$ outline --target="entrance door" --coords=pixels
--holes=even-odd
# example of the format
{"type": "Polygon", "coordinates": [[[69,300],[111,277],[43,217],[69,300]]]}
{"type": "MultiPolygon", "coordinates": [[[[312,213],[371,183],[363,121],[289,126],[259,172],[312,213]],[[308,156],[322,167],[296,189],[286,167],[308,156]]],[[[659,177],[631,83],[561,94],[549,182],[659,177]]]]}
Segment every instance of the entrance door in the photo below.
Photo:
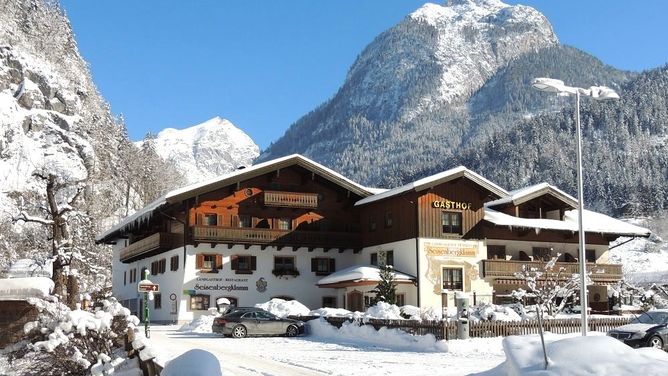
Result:
{"type": "Polygon", "coordinates": [[[364,310],[363,299],[363,295],[361,292],[357,291],[352,291],[347,294],[347,305],[348,305],[347,309],[354,312],[357,311],[363,312],[364,310]]]}

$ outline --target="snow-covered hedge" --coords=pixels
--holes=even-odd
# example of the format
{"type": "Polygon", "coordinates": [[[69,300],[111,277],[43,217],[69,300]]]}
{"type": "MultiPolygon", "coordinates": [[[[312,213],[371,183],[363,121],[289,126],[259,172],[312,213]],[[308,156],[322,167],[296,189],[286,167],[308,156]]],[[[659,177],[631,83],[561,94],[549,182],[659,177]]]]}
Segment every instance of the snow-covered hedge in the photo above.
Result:
{"type": "Polygon", "coordinates": [[[113,373],[116,368],[124,362],[124,358],[114,355],[114,350],[123,344],[123,337],[127,331],[139,323],[138,319],[113,298],[98,301],[93,311],[71,310],[55,298],[50,296],[45,298],[31,298],[27,301],[36,307],[39,312],[37,321],[25,323],[24,331],[29,340],[26,346],[17,348],[11,354],[12,359],[20,359],[31,364],[29,368],[16,369],[16,374],[41,375],[100,375],[113,373]]]}

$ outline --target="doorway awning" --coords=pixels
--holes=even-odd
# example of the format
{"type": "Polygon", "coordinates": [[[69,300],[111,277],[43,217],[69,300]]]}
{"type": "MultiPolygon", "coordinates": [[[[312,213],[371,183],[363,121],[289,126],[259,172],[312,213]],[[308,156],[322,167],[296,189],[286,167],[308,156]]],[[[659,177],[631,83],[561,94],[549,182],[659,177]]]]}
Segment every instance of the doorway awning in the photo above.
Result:
{"type": "MultiPolygon", "coordinates": [[[[317,286],[323,288],[343,288],[353,286],[370,285],[374,285],[381,281],[380,274],[381,269],[377,266],[365,265],[357,265],[340,270],[321,279],[317,282],[317,286]]],[[[394,281],[399,284],[406,283],[414,283],[416,277],[394,270],[394,281]]]]}

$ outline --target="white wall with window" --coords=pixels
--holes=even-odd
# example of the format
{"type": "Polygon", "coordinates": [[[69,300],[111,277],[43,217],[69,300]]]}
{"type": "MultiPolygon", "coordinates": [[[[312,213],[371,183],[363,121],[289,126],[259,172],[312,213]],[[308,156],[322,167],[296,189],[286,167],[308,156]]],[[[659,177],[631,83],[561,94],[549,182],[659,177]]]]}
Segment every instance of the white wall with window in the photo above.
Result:
{"type": "Polygon", "coordinates": [[[424,307],[432,307],[440,310],[444,305],[455,307],[455,295],[459,290],[470,294],[474,292],[481,296],[492,296],[492,284],[481,277],[481,260],[486,259],[487,255],[486,245],[484,241],[476,240],[450,239],[439,239],[419,238],[420,250],[419,255],[419,283],[420,305],[424,307]]]}

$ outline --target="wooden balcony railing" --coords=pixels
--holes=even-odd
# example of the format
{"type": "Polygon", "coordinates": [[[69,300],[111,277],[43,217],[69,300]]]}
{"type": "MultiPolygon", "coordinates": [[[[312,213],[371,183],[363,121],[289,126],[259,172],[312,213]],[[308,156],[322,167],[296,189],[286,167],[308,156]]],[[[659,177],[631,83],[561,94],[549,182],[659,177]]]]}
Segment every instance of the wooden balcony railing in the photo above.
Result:
{"type": "MultiPolygon", "coordinates": [[[[523,264],[530,268],[535,268],[540,271],[544,271],[545,262],[539,261],[494,260],[483,260],[483,277],[499,277],[514,278],[516,273],[522,271],[523,264]]],[[[587,263],[587,273],[591,272],[591,279],[594,281],[607,282],[618,281],[623,277],[621,264],[614,264],[587,263]]],[[[579,263],[575,262],[557,262],[552,271],[555,275],[562,267],[561,277],[567,278],[576,273],[579,273],[579,263]]]]}
{"type": "Polygon", "coordinates": [[[193,239],[197,242],[217,242],[234,243],[256,245],[268,245],[302,247],[321,247],[329,249],[335,248],[344,249],[357,249],[361,247],[361,237],[359,233],[330,232],[318,231],[281,230],[273,229],[243,228],[231,228],[211,226],[192,226],[193,239]]]}
{"type": "Polygon", "coordinates": [[[268,206],[281,207],[304,208],[318,208],[318,194],[312,193],[281,192],[281,191],[264,191],[264,205],[268,206]]]}
{"type": "Polygon", "coordinates": [[[183,235],[176,233],[156,233],[129,245],[120,252],[120,262],[130,262],[148,255],[150,253],[158,252],[164,250],[169,250],[177,247],[183,245],[183,235]]]}

